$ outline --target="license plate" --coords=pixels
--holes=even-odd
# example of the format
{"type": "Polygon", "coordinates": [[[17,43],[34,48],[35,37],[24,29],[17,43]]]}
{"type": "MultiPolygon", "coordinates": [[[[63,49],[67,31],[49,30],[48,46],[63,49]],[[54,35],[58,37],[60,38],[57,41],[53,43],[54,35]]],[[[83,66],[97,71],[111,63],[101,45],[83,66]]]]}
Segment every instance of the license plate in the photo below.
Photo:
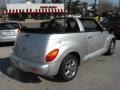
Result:
{"type": "Polygon", "coordinates": [[[15,35],[15,33],[13,32],[6,32],[6,35],[15,35]]]}
{"type": "Polygon", "coordinates": [[[15,35],[15,32],[7,32],[7,31],[2,34],[7,35],[11,35],[9,36],[14,35],[15,35]]]}

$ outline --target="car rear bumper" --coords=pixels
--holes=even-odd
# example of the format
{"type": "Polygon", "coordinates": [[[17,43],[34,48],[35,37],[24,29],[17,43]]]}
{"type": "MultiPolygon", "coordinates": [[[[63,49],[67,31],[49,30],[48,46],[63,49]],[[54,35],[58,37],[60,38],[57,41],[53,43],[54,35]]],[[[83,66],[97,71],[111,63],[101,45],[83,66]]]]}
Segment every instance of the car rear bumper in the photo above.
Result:
{"type": "Polygon", "coordinates": [[[30,72],[34,73],[39,74],[46,77],[54,76],[58,73],[59,67],[57,70],[58,64],[55,63],[47,64],[42,63],[38,62],[34,62],[22,59],[21,58],[16,56],[12,54],[10,57],[11,60],[14,65],[20,69],[26,72],[30,72]]]}

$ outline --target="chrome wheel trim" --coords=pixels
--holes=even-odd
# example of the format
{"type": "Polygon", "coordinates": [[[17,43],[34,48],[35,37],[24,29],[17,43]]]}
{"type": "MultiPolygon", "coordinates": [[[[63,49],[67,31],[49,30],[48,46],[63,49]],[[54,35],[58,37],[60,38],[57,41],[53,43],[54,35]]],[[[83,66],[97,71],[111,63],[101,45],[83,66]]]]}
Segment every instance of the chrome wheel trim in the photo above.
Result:
{"type": "Polygon", "coordinates": [[[70,59],[66,62],[65,67],[65,72],[64,73],[67,78],[73,78],[75,75],[77,71],[77,64],[75,60],[74,59],[70,59]]]}

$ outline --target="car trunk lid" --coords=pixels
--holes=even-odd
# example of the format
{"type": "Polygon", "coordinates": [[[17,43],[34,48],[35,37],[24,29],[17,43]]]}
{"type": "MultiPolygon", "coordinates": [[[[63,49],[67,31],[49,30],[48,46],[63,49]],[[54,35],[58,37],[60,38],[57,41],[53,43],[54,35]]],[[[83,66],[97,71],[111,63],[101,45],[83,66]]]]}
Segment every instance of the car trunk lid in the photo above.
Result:
{"type": "Polygon", "coordinates": [[[18,36],[17,40],[16,41],[14,53],[15,55],[24,59],[27,60],[38,62],[44,62],[44,55],[46,50],[46,46],[48,42],[49,37],[48,36],[48,35],[37,34],[27,33],[20,33],[18,36]]]}
{"type": "Polygon", "coordinates": [[[5,36],[16,36],[18,32],[18,29],[14,29],[12,30],[0,30],[0,35],[5,36]]]}

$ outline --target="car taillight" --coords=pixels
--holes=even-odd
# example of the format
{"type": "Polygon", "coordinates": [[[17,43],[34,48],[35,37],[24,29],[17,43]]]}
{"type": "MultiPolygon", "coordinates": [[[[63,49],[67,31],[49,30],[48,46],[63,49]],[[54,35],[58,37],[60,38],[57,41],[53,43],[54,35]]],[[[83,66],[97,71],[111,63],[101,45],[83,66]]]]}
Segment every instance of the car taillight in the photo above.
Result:
{"type": "Polygon", "coordinates": [[[57,56],[59,52],[59,49],[55,49],[53,50],[50,52],[49,52],[45,58],[46,62],[50,62],[54,60],[57,56]]]}

